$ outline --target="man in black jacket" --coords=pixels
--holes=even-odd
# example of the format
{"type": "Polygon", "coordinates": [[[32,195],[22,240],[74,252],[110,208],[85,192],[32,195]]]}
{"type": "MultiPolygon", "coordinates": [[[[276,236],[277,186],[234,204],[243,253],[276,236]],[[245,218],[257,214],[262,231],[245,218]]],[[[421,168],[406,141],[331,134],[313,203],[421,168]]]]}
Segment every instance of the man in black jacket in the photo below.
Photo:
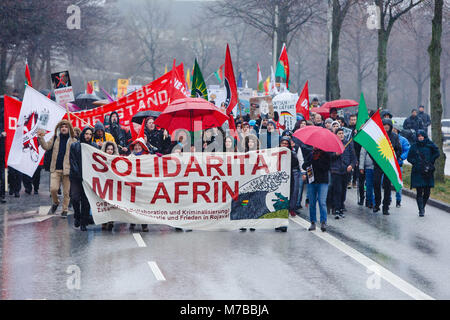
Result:
{"type": "MultiPolygon", "coordinates": [[[[381,183],[383,186],[384,191],[383,200],[383,215],[389,215],[389,207],[391,199],[391,182],[387,176],[383,172],[381,168],[374,161],[374,182],[375,204],[373,210],[374,214],[380,210],[381,200],[381,183]]],[[[399,139],[398,135],[392,132],[393,126],[392,120],[388,119],[383,119],[382,123],[387,133],[397,158],[397,159],[401,156],[402,152],[402,148],[399,139]]]]}
{"type": "Polygon", "coordinates": [[[109,125],[105,126],[105,131],[109,133],[113,136],[116,143],[118,147],[120,154],[128,154],[128,142],[131,138],[131,132],[120,125],[120,120],[118,112],[112,111],[109,120],[109,125]]]}
{"type": "Polygon", "coordinates": [[[424,126],[422,120],[418,117],[416,109],[413,109],[410,117],[409,117],[404,121],[403,126],[404,129],[408,129],[415,130],[415,132],[422,129],[423,130],[424,130],[424,126]]]}
{"type": "Polygon", "coordinates": [[[71,163],[69,176],[70,180],[70,198],[71,198],[74,210],[74,227],[80,227],[80,231],[87,231],[86,227],[89,223],[89,214],[90,206],[82,185],[82,173],[81,150],[81,143],[85,143],[97,148],[97,145],[92,142],[92,138],[94,131],[92,127],[86,126],[83,130],[78,141],[71,144],[69,158],[71,163]]]}
{"type": "Polygon", "coordinates": [[[423,127],[423,129],[426,133],[428,128],[428,127],[431,123],[431,119],[429,115],[424,111],[425,109],[423,105],[420,105],[419,107],[419,111],[417,115],[417,117],[422,121],[423,127]]]}

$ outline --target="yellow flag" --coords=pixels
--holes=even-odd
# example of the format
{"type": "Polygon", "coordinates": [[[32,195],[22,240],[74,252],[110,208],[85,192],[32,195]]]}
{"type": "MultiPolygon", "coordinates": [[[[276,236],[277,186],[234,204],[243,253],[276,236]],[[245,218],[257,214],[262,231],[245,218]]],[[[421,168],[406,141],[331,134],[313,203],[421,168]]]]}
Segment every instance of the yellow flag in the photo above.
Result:
{"type": "Polygon", "coordinates": [[[186,82],[190,91],[191,88],[190,73],[190,69],[188,67],[186,77],[186,82]]]}

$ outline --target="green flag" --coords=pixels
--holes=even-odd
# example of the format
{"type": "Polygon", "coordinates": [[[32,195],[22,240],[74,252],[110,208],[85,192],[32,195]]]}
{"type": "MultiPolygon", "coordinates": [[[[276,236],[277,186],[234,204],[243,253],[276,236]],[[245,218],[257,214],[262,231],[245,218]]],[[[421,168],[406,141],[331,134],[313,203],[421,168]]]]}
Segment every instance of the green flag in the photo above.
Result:
{"type": "Polygon", "coordinates": [[[361,92],[360,100],[359,103],[357,121],[356,126],[356,130],[359,130],[364,123],[369,119],[369,116],[365,101],[363,93],[361,92]]]}
{"type": "Polygon", "coordinates": [[[196,59],[195,60],[195,61],[193,73],[192,84],[191,97],[199,97],[203,98],[208,101],[208,94],[206,85],[200,69],[196,59]]]}

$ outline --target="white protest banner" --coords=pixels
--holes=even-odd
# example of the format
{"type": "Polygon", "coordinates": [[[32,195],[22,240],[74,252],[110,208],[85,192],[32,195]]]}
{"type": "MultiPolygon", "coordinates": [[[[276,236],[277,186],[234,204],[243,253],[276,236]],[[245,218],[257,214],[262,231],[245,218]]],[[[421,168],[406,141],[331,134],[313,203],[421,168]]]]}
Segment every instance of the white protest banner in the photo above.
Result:
{"type": "Polygon", "coordinates": [[[298,100],[298,94],[293,94],[289,92],[284,92],[277,95],[272,99],[273,107],[274,112],[278,112],[279,118],[279,123],[287,128],[284,129],[291,130],[294,128],[296,121],[296,103],[298,100]]]}
{"type": "Polygon", "coordinates": [[[45,141],[49,141],[53,135],[55,127],[65,114],[66,110],[31,87],[26,85],[24,97],[16,129],[8,158],[8,165],[25,174],[32,177],[41,160],[44,155],[45,150],[38,144],[37,137],[37,133],[38,129],[47,132],[44,137],[45,141]]]}
{"type": "Polygon", "coordinates": [[[155,155],[132,156],[128,157],[109,155],[87,144],[82,144],[83,186],[91,207],[93,217],[96,224],[112,221],[147,224],[163,224],[182,228],[202,230],[235,230],[241,228],[269,229],[288,225],[288,218],[290,183],[290,151],[285,148],[275,148],[245,153],[192,153],[172,154],[159,157],[155,155]]]}

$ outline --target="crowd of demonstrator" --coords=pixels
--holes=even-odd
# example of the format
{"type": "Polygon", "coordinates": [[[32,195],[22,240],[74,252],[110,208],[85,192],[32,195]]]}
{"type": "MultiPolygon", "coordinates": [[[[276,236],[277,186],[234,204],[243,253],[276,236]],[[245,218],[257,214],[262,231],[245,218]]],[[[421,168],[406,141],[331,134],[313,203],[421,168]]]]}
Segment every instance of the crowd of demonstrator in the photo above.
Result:
{"type": "MultiPolygon", "coordinates": [[[[326,232],[328,215],[332,215],[336,220],[345,218],[347,189],[356,187],[358,196],[358,205],[367,207],[376,213],[381,210],[384,215],[388,215],[392,199],[391,192],[391,183],[367,151],[352,139],[356,132],[357,115],[353,114],[345,118],[338,116],[338,109],[332,109],[328,118],[324,119],[314,111],[318,101],[314,101],[310,109],[310,120],[305,120],[302,115],[297,115],[297,121],[293,130],[285,130],[278,120],[277,113],[272,120],[266,115],[251,120],[248,116],[235,118],[239,141],[230,136],[227,122],[222,127],[208,129],[202,132],[201,137],[191,140],[188,131],[178,129],[172,138],[166,130],[155,127],[153,116],[145,119],[145,137],[133,140],[129,128],[122,126],[117,112],[112,112],[105,123],[97,122],[94,127],[87,126],[81,130],[73,127],[69,121],[63,120],[57,125],[54,137],[46,143],[43,137],[43,132],[39,133],[38,140],[41,146],[47,150],[43,167],[50,172],[50,191],[53,204],[49,213],[54,214],[60,204],[58,194],[62,192],[62,218],[67,216],[69,204],[73,205],[75,226],[84,232],[92,221],[89,204],[82,186],[81,143],[89,144],[109,154],[134,155],[156,154],[161,155],[178,152],[245,152],[282,146],[291,149],[291,186],[289,212],[294,217],[304,206],[308,207],[311,225],[309,230],[315,230],[317,221],[316,212],[318,203],[320,215],[320,229],[326,232]],[[303,143],[292,135],[294,131],[306,126],[320,126],[333,132],[344,143],[345,150],[342,154],[326,152],[303,143]],[[312,166],[314,174],[314,181],[308,185],[306,168],[312,166]],[[307,190],[305,198],[304,193],[305,185],[307,190]]],[[[386,110],[382,112],[383,124],[388,134],[401,168],[405,160],[412,164],[411,187],[417,189],[417,203],[420,217],[424,215],[424,209],[430,194],[430,188],[434,187],[433,168],[434,162],[439,156],[439,149],[427,137],[427,128],[430,124],[430,119],[420,106],[419,111],[413,110],[411,116],[405,120],[403,128],[393,123],[391,113],[386,110]]],[[[41,166],[31,179],[9,167],[10,193],[19,197],[22,176],[26,193],[38,193],[41,166]]],[[[396,192],[396,207],[401,207],[401,192],[396,192]]],[[[112,230],[113,222],[102,224],[102,230],[112,230]]],[[[0,137],[0,150],[5,138],[4,132],[0,137]]],[[[277,231],[287,232],[287,227],[279,227],[277,231]]],[[[142,224],[142,231],[148,231],[148,225],[142,224]]],[[[4,187],[0,200],[5,203],[4,187]]],[[[131,224],[129,229],[134,229],[135,225],[131,224]]]]}

